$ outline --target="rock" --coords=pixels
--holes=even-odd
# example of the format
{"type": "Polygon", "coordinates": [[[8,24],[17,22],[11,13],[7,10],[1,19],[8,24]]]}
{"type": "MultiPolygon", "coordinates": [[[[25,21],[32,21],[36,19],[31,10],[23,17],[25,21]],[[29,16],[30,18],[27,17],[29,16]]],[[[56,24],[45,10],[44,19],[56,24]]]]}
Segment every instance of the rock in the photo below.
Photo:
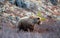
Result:
{"type": "Polygon", "coordinates": [[[52,4],[56,6],[58,2],[57,0],[50,0],[52,4]]]}
{"type": "Polygon", "coordinates": [[[0,12],[3,12],[4,11],[4,7],[3,9],[4,5],[4,4],[0,2],[0,12]]]}
{"type": "Polygon", "coordinates": [[[15,0],[9,0],[10,3],[13,4],[15,3],[15,0]]]}

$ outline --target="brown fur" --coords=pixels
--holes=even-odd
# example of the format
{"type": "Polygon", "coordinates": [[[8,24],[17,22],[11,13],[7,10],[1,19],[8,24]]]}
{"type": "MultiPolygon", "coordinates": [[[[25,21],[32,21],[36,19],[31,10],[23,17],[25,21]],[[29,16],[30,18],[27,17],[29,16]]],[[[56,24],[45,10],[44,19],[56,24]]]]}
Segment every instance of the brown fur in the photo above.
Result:
{"type": "Polygon", "coordinates": [[[21,19],[18,24],[18,28],[20,32],[20,30],[28,31],[28,29],[29,29],[31,33],[34,29],[35,24],[38,24],[39,26],[40,20],[39,18],[28,18],[26,19],[21,19]],[[38,20],[33,20],[36,19],[38,20]]]}

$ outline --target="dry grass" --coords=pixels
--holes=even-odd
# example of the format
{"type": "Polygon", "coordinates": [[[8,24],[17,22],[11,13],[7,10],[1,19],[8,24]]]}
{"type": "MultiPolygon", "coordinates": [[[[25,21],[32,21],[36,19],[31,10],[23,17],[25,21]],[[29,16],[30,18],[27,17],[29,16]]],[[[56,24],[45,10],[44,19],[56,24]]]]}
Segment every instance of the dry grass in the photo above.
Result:
{"type": "MultiPolygon", "coordinates": [[[[56,25],[50,25],[46,24],[45,26],[45,24],[38,26],[36,26],[35,30],[37,31],[31,32],[25,32],[19,31],[21,32],[17,33],[17,28],[14,28],[14,29],[8,25],[10,25],[10,23],[2,23],[3,27],[2,28],[4,29],[0,30],[0,38],[60,38],[60,33],[59,35],[60,29],[59,31],[60,26],[59,25],[55,26],[56,25]],[[38,34],[38,32],[39,32],[39,33],[38,34]]],[[[58,24],[58,23],[57,22],[57,24],[58,24]]]]}

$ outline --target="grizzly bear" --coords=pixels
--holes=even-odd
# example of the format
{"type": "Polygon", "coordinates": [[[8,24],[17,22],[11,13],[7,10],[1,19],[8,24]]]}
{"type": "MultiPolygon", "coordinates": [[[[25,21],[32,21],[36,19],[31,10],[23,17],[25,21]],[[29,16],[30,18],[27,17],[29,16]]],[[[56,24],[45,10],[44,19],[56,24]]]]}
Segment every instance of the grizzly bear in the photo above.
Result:
{"type": "Polygon", "coordinates": [[[19,30],[28,31],[28,28],[31,33],[34,29],[35,24],[39,25],[40,23],[40,18],[36,17],[32,17],[32,19],[30,16],[29,18],[25,18],[20,20],[18,24],[18,30],[21,31],[19,30]]]}

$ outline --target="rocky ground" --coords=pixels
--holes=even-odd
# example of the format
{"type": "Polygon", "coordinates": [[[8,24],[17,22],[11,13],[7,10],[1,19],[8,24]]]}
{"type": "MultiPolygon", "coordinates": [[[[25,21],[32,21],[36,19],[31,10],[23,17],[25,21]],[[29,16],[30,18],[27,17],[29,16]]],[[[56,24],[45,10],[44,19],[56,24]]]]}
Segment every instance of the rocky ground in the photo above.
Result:
{"type": "Polygon", "coordinates": [[[43,16],[45,16],[45,15],[51,15],[53,17],[53,19],[50,19],[48,18],[48,19],[46,18],[46,21],[42,21],[42,24],[35,27],[35,29],[36,31],[33,31],[33,32],[24,32],[24,31],[20,31],[19,33],[17,31],[18,28],[15,27],[17,25],[17,22],[20,20],[20,18],[25,17],[25,16],[31,16],[31,15],[34,15],[35,17],[36,13],[37,13],[37,11],[34,12],[34,11],[31,10],[27,10],[23,8],[20,8],[16,6],[11,4],[9,2],[4,3],[3,5],[5,6],[2,6],[0,8],[2,7],[2,9],[0,9],[0,38],[60,38],[60,11],[59,11],[60,7],[57,6],[47,6],[47,7],[43,7],[46,6],[46,5],[43,4],[43,3],[41,3],[42,5],[41,5],[38,8],[40,8],[41,13],[43,13],[43,16]],[[53,16],[57,17],[59,20],[58,20],[55,18],[53,16]],[[54,7],[55,9],[53,9],[54,7]],[[56,8],[55,7],[56,7],[56,8]],[[51,15],[52,14],[52,15],[51,15]]]}

